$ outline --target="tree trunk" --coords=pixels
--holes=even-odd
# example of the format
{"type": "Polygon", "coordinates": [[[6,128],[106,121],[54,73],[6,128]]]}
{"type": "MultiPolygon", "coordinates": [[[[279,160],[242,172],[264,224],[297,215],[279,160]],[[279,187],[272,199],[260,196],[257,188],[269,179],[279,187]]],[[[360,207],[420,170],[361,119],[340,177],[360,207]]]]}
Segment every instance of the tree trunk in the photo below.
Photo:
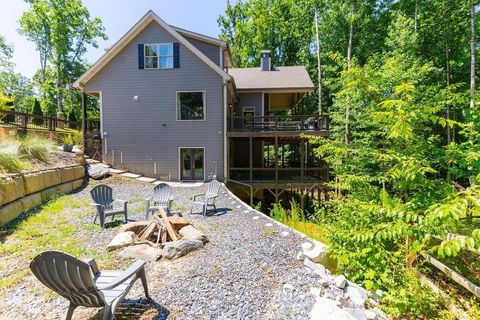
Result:
{"type": "MultiPolygon", "coordinates": [[[[356,11],[356,1],[352,1],[351,16],[349,32],[349,35],[347,53],[347,65],[349,71],[351,67],[352,57],[353,44],[354,24],[354,18],[356,11]]],[[[347,102],[347,104],[345,112],[345,144],[349,145],[350,125],[349,121],[350,119],[350,106],[347,102]]]]}
{"type": "Polygon", "coordinates": [[[318,76],[318,109],[319,115],[323,115],[322,94],[322,79],[321,66],[320,45],[320,39],[318,25],[318,12],[316,8],[315,10],[315,20],[316,34],[317,50],[318,76]]]}
{"type": "MultiPolygon", "coordinates": [[[[450,84],[450,74],[449,53],[450,48],[449,50],[448,43],[445,47],[446,63],[446,83],[447,87],[446,96],[446,116],[447,124],[446,122],[447,138],[447,147],[451,142],[452,138],[451,137],[451,128],[449,123],[450,117],[450,107],[448,101],[448,92],[450,84]]],[[[449,171],[450,167],[450,162],[447,162],[447,180],[451,180],[451,175],[449,171]]]]}
{"type": "Polygon", "coordinates": [[[349,30],[349,34],[347,52],[347,58],[348,68],[352,67],[351,66],[352,57],[353,41],[354,28],[354,24],[353,22],[356,11],[356,0],[352,2],[351,14],[351,18],[349,30]]]}
{"type": "Polygon", "coordinates": [[[470,83],[470,108],[475,108],[475,91],[476,81],[475,77],[476,71],[475,73],[476,65],[476,53],[475,30],[475,3],[473,0],[471,4],[470,17],[470,21],[471,37],[470,41],[471,57],[470,83]]]}

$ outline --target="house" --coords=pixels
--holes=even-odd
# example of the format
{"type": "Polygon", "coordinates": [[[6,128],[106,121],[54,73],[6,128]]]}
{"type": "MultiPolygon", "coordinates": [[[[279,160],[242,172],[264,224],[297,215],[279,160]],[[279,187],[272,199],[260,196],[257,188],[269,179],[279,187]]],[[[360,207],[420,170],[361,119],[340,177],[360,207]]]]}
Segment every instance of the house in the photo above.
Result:
{"type": "Polygon", "coordinates": [[[229,46],[226,42],[167,24],[153,12],[149,12],[137,23],[88,70],[73,85],[84,94],[97,97],[100,102],[100,133],[102,144],[102,161],[116,167],[144,175],[167,180],[203,180],[228,178],[260,188],[279,189],[279,181],[288,181],[287,187],[306,186],[310,187],[324,180],[324,168],[312,161],[312,152],[300,135],[304,133],[327,136],[328,120],[326,116],[302,115],[302,108],[314,86],[305,68],[301,66],[277,67],[272,65],[269,51],[262,51],[260,68],[233,68],[229,46]]]}

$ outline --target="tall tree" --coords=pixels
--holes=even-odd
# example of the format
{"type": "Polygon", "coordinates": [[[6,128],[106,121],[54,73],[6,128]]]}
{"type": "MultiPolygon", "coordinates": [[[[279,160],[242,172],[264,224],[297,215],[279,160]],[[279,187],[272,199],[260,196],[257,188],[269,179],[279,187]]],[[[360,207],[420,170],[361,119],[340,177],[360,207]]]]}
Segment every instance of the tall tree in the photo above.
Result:
{"type": "Polygon", "coordinates": [[[476,30],[475,26],[476,14],[476,2],[472,0],[470,10],[470,46],[471,54],[470,77],[470,108],[475,108],[475,100],[476,78],[476,30]]]}
{"type": "Polygon", "coordinates": [[[20,30],[27,38],[35,43],[40,55],[42,83],[46,81],[46,71],[49,63],[51,65],[55,76],[55,86],[57,105],[57,112],[64,114],[65,91],[76,75],[72,75],[71,70],[75,64],[80,63],[89,45],[97,47],[97,39],[107,39],[100,19],[91,17],[87,9],[80,0],[25,0],[29,6],[29,11],[24,12],[20,19],[20,30]]]}

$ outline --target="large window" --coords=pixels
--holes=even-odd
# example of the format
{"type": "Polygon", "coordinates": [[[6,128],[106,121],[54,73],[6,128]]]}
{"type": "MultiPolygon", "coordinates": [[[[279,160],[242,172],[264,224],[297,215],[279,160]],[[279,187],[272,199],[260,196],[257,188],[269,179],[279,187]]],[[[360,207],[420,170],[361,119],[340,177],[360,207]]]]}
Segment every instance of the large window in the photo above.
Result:
{"type": "Polygon", "coordinates": [[[205,92],[202,91],[198,92],[177,92],[177,120],[205,120],[205,113],[206,99],[205,92]]]}
{"type": "Polygon", "coordinates": [[[145,44],[145,69],[164,69],[173,68],[173,64],[174,60],[173,55],[173,43],[167,43],[163,44],[145,44]]]}

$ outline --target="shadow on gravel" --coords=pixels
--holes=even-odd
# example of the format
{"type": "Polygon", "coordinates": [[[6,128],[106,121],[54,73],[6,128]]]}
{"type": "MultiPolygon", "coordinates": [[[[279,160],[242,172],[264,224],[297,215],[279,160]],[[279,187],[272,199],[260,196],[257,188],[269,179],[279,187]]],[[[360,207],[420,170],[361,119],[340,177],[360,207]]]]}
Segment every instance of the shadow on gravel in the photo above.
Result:
{"type": "MultiPolygon", "coordinates": [[[[170,314],[170,311],[158,303],[151,299],[125,299],[118,307],[115,313],[115,319],[120,320],[134,319],[145,320],[166,320],[170,314]]],[[[90,320],[102,319],[103,313],[103,309],[99,309],[99,310],[90,320]]]]}

